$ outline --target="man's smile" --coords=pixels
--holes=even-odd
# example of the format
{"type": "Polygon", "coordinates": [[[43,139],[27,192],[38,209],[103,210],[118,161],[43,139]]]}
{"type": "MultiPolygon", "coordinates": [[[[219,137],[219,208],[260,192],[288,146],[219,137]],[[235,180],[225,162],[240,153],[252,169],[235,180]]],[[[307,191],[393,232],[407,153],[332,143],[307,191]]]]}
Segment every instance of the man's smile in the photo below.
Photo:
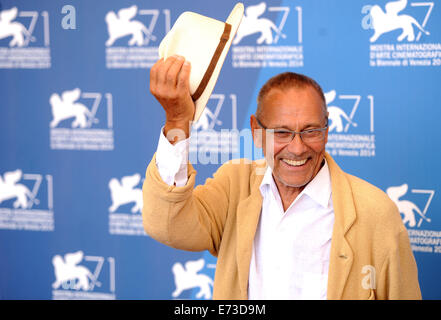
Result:
{"type": "Polygon", "coordinates": [[[306,163],[309,158],[308,158],[301,160],[295,160],[284,158],[282,158],[281,161],[282,161],[290,166],[297,167],[302,166],[306,163]]]}

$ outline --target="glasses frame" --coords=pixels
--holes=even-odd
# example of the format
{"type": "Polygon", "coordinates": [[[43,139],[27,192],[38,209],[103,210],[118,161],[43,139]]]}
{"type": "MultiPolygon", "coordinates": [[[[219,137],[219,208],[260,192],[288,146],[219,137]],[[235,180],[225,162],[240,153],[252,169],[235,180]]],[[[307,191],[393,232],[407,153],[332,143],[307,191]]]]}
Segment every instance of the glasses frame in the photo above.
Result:
{"type": "MultiPolygon", "coordinates": [[[[295,137],[296,134],[300,135],[300,138],[302,142],[307,144],[308,142],[303,141],[303,133],[319,131],[324,132],[327,128],[328,130],[328,117],[326,117],[326,126],[322,128],[312,129],[301,131],[299,132],[286,129],[283,129],[283,132],[290,133],[291,135],[291,139],[285,143],[284,141],[284,144],[288,144],[292,142],[295,137]]],[[[274,134],[274,128],[268,128],[261,123],[259,119],[255,117],[258,124],[261,127],[265,130],[272,130],[274,134]]],[[[316,140],[318,141],[322,141],[324,137],[324,134],[322,140],[316,140]]],[[[276,141],[276,138],[274,138],[274,141],[276,141]]]]}

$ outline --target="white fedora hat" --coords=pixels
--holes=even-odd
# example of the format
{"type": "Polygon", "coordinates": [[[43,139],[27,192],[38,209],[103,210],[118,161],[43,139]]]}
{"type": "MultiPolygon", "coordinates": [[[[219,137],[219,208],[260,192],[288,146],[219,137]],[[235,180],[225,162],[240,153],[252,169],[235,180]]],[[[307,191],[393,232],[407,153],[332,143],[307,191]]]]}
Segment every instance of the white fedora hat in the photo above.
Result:
{"type": "Polygon", "coordinates": [[[184,12],[178,18],[170,31],[161,42],[159,48],[159,57],[166,59],[170,56],[175,55],[181,55],[191,63],[190,86],[190,92],[196,107],[194,121],[198,120],[204,109],[212,92],[229,49],[243,16],[244,11],[244,7],[242,3],[237,3],[231,12],[225,23],[193,12],[184,12]]]}

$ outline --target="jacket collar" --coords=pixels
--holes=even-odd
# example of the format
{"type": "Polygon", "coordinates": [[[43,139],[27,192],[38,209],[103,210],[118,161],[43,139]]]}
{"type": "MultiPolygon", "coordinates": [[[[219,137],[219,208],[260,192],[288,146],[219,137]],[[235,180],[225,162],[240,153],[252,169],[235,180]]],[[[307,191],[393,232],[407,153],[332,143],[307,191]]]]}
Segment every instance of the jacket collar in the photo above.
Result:
{"type": "MultiPolygon", "coordinates": [[[[332,196],[335,218],[331,246],[330,265],[328,275],[328,280],[327,299],[340,299],[352,265],[353,259],[353,253],[345,237],[347,232],[355,221],[356,216],[351,187],[344,173],[327,152],[325,156],[329,169],[331,181],[332,196]]],[[[240,202],[237,209],[237,243],[236,258],[238,265],[239,284],[241,292],[241,299],[247,299],[249,271],[254,238],[260,216],[261,208],[263,199],[259,188],[265,173],[267,166],[266,161],[257,161],[253,163],[253,170],[250,177],[250,196],[240,202]]]]}

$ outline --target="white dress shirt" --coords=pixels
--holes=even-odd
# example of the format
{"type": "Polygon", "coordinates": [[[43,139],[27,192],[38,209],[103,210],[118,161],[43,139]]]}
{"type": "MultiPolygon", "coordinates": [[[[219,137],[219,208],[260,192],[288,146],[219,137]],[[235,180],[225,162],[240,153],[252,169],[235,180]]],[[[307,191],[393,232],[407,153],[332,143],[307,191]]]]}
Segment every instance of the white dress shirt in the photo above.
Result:
{"type": "Polygon", "coordinates": [[[326,299],[327,289],[327,281],[332,232],[334,221],[334,215],[331,194],[331,186],[328,166],[326,160],[324,165],[314,178],[295,199],[284,213],[282,202],[272,175],[272,170],[268,166],[260,186],[260,191],[263,198],[262,209],[254,240],[250,267],[248,293],[249,299],[326,299]]]}
{"type": "MultiPolygon", "coordinates": [[[[263,198],[262,209],[254,240],[250,265],[248,293],[249,299],[326,299],[331,238],[334,221],[334,215],[331,194],[331,185],[328,166],[326,160],[324,165],[316,176],[304,189],[285,212],[269,166],[259,187],[263,198]]],[[[168,185],[184,186],[187,181],[187,169],[189,142],[189,138],[172,145],[165,137],[161,130],[156,157],[156,164],[161,177],[168,185]]]]}

